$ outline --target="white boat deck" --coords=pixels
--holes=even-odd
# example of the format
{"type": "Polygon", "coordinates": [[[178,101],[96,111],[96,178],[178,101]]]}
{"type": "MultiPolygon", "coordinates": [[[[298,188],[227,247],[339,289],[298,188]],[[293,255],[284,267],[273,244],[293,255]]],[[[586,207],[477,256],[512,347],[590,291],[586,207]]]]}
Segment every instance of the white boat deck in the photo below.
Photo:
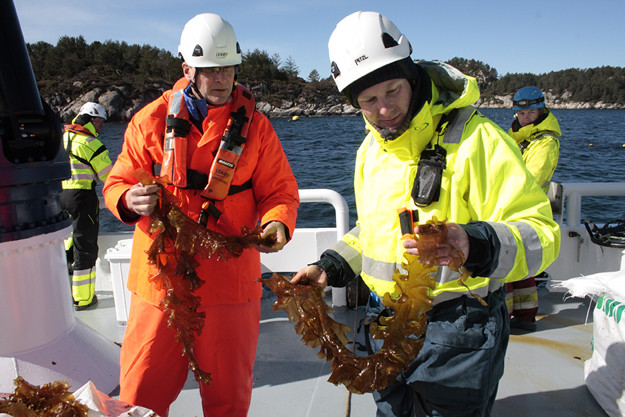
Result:
{"type": "MultiPolygon", "coordinates": [[[[500,384],[493,415],[509,417],[522,416],[607,416],[584,384],[584,363],[592,354],[592,303],[590,299],[565,298],[563,292],[550,292],[544,288],[539,292],[539,312],[536,332],[529,333],[513,328],[506,357],[505,372],[500,384]]],[[[255,367],[253,396],[249,417],[376,416],[376,407],[370,394],[349,396],[346,388],[326,382],[330,372],[328,363],[316,356],[317,351],[302,344],[284,312],[272,312],[273,295],[269,292],[263,300],[259,342],[255,367]]],[[[591,242],[580,220],[581,196],[598,195],[625,195],[625,184],[565,184],[558,219],[562,226],[562,241],[559,258],[547,271],[553,279],[558,280],[599,272],[623,269],[625,262],[624,251],[614,248],[599,247],[591,242]]],[[[319,254],[347,231],[346,205],[336,193],[325,190],[300,190],[301,202],[322,201],[333,204],[336,214],[336,227],[320,229],[296,229],[293,239],[281,253],[261,256],[264,271],[292,271],[318,258],[319,254]]],[[[101,301],[96,310],[77,313],[78,317],[112,340],[121,343],[124,329],[118,322],[111,291],[99,294],[101,301]]],[[[202,416],[198,389],[191,373],[184,389],[170,411],[172,417],[202,416]]],[[[355,311],[344,307],[335,307],[335,319],[354,328],[355,311]]],[[[345,293],[335,288],[330,299],[334,305],[344,305],[345,293]]]]}
{"type": "MultiPolygon", "coordinates": [[[[506,358],[505,373],[501,381],[493,415],[509,417],[522,416],[602,416],[606,415],[584,385],[584,361],[590,358],[592,351],[592,316],[589,299],[563,299],[563,294],[541,290],[538,331],[531,333],[513,329],[506,358]]],[[[327,382],[330,372],[328,364],[316,356],[317,351],[302,344],[283,311],[273,312],[271,307],[274,297],[263,298],[259,342],[255,367],[253,394],[249,417],[311,417],[315,416],[334,417],[375,417],[376,408],[371,395],[351,395],[348,414],[348,394],[345,388],[327,382]]],[[[117,323],[112,293],[100,293],[98,308],[75,313],[77,317],[114,342],[121,343],[125,327],[117,323]]],[[[170,417],[185,417],[202,416],[200,396],[197,386],[191,373],[185,387],[170,409],[170,417]]],[[[335,318],[353,327],[355,310],[342,307],[335,310],[335,318]]]]}
{"type": "MultiPolygon", "coordinates": [[[[592,355],[592,302],[588,299],[564,299],[563,292],[551,292],[543,288],[539,294],[538,330],[532,334],[513,329],[506,357],[505,372],[500,384],[493,414],[497,416],[606,416],[584,384],[584,363],[592,355]]],[[[349,396],[345,388],[327,382],[330,372],[328,363],[316,356],[317,351],[302,344],[286,314],[272,311],[273,296],[269,291],[262,303],[260,334],[255,367],[253,396],[249,416],[254,417],[376,416],[376,407],[370,394],[349,396]]],[[[81,321],[81,327],[92,333],[84,324],[96,330],[102,339],[111,341],[110,350],[101,356],[112,364],[118,363],[118,347],[112,344],[122,344],[125,327],[119,323],[127,312],[125,308],[128,297],[121,276],[113,277],[114,266],[123,270],[129,259],[107,259],[107,249],[115,247],[119,240],[131,237],[126,233],[100,236],[100,256],[96,289],[100,301],[96,309],[79,312],[67,311],[72,307],[59,308],[58,300],[48,308],[60,317],[29,314],[34,324],[49,323],[58,334],[64,334],[63,343],[71,343],[73,335],[86,346],[86,332],[76,333],[74,317],[81,321]],[[55,326],[63,318],[65,326],[55,326]]],[[[596,245],[590,241],[584,227],[579,223],[582,195],[625,195],[625,184],[590,184],[564,184],[563,200],[567,203],[557,218],[562,226],[562,241],[558,260],[546,270],[553,280],[562,280],[599,272],[625,270],[625,251],[596,245]]],[[[319,254],[347,231],[346,203],[334,193],[327,193],[323,190],[299,190],[302,201],[322,201],[330,203],[336,208],[336,227],[295,230],[292,241],[278,254],[260,255],[264,271],[293,271],[318,258],[319,254]]],[[[89,361],[76,373],[71,360],[62,355],[64,369],[56,362],[42,367],[42,376],[59,379],[55,372],[64,370],[76,379],[100,377],[108,387],[97,387],[103,392],[116,385],[117,377],[110,378],[111,369],[97,371],[89,361]]],[[[190,417],[202,415],[199,390],[191,373],[183,390],[170,409],[170,417],[190,417]]],[[[354,310],[346,308],[344,290],[333,289],[327,301],[335,306],[335,319],[353,327],[356,320],[354,310]]],[[[55,344],[44,338],[35,338],[30,351],[41,352],[40,362],[52,354],[56,358],[55,344]]],[[[57,291],[69,298],[69,287],[63,272],[58,272],[58,284],[50,283],[48,289],[39,291],[41,300],[47,301],[46,291],[57,291]]],[[[6,316],[20,318],[33,310],[31,304],[22,310],[7,310],[6,316]]],[[[57,248],[46,260],[64,262],[60,239],[57,248]]],[[[8,369],[13,369],[16,362],[10,354],[2,363],[8,369]]],[[[20,290],[27,291],[22,279],[15,281],[17,298],[20,290]]],[[[12,258],[5,256],[7,263],[6,270],[13,270],[12,258]]],[[[94,350],[104,343],[91,337],[94,350]]],[[[33,248],[43,251],[39,236],[33,248]]],[[[19,364],[30,366],[30,358],[24,357],[19,364]]],[[[24,327],[13,327],[11,331],[20,335],[24,327]]],[[[38,275],[24,272],[24,278],[38,275]]],[[[91,360],[101,360],[97,354],[91,360]]],[[[4,383],[8,385],[8,378],[5,374],[4,383]]],[[[62,266],[53,270],[64,271],[62,266]]]]}

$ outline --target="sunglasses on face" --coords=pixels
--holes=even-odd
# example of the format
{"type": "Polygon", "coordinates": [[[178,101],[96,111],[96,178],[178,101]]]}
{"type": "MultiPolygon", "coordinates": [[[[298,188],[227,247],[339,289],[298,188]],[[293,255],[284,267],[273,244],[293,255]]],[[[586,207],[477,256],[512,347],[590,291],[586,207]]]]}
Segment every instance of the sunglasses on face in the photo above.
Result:
{"type": "Polygon", "coordinates": [[[236,72],[236,66],[226,66],[224,67],[207,67],[197,68],[198,72],[209,78],[213,78],[220,74],[227,76],[233,76],[236,72]]]}

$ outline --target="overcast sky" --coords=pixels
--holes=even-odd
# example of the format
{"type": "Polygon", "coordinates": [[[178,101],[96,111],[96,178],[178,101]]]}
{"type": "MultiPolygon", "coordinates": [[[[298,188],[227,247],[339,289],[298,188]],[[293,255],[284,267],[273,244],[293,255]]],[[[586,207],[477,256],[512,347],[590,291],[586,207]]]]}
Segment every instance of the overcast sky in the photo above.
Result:
{"type": "Polygon", "coordinates": [[[622,28],[625,17],[625,0],[582,1],[578,0],[455,1],[390,0],[382,1],[329,0],[298,1],[294,0],[242,0],[234,1],[180,0],[176,1],[146,0],[104,0],[87,2],[75,0],[14,0],[25,41],[29,43],[44,41],[55,45],[61,36],[83,36],[87,43],[110,40],[142,45],[147,44],[176,53],[181,31],[185,23],[196,14],[207,12],[217,13],[234,26],[240,44],[244,52],[258,49],[280,56],[283,63],[290,56],[295,62],[303,79],[315,68],[324,78],[330,75],[327,46],[328,39],[337,22],[352,12],[360,10],[378,11],[392,20],[409,39],[413,47],[413,59],[446,60],[455,57],[479,60],[497,70],[499,75],[527,72],[537,74],[571,68],[589,68],[603,66],[625,67],[625,32],[622,28]]]}

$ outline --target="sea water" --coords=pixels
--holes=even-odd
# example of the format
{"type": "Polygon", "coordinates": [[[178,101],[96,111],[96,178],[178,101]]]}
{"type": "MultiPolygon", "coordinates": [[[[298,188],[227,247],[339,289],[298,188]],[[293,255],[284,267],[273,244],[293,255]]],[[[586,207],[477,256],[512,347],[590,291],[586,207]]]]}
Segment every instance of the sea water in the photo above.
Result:
{"type": "MultiPolygon", "coordinates": [[[[361,116],[342,116],[338,117],[302,117],[296,121],[285,118],[275,118],[271,121],[281,141],[300,189],[313,188],[327,188],[339,192],[345,199],[349,207],[351,227],[356,223],[356,212],[353,194],[353,172],[356,151],[366,134],[361,116]]],[[[625,182],[625,110],[553,110],[562,130],[559,162],[552,181],[560,182],[625,182]]],[[[583,197],[582,202],[582,219],[588,219],[596,223],[604,223],[614,219],[625,219],[625,197],[583,197]]],[[[332,206],[326,203],[308,203],[301,205],[298,214],[298,227],[333,227],[335,218],[332,206]]],[[[126,125],[122,123],[106,123],[100,137],[114,162],[121,150],[126,125]]],[[[479,109],[482,113],[507,131],[513,120],[513,111],[506,109],[479,109]]],[[[123,225],[106,210],[101,213],[101,231],[132,230],[129,226],[123,225]]]]}

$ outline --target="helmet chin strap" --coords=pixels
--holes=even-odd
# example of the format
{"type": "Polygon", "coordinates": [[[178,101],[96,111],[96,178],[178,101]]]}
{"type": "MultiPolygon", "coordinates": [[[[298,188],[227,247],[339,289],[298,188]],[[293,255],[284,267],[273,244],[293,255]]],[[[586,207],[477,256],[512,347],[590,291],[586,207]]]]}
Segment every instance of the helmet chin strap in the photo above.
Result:
{"type": "Polygon", "coordinates": [[[197,68],[193,66],[193,70],[194,70],[192,79],[190,81],[192,89],[193,94],[195,95],[197,99],[205,99],[205,98],[199,90],[195,82],[197,72],[197,68]]]}
{"type": "MultiPolygon", "coordinates": [[[[198,99],[202,99],[206,100],[207,104],[214,107],[218,107],[221,105],[216,105],[210,102],[200,91],[195,82],[197,72],[197,68],[193,66],[194,70],[194,71],[192,79],[190,82],[192,90],[193,95],[198,99]]],[[[233,84],[233,89],[236,84],[236,79],[235,77],[235,81],[233,84]]]]}

